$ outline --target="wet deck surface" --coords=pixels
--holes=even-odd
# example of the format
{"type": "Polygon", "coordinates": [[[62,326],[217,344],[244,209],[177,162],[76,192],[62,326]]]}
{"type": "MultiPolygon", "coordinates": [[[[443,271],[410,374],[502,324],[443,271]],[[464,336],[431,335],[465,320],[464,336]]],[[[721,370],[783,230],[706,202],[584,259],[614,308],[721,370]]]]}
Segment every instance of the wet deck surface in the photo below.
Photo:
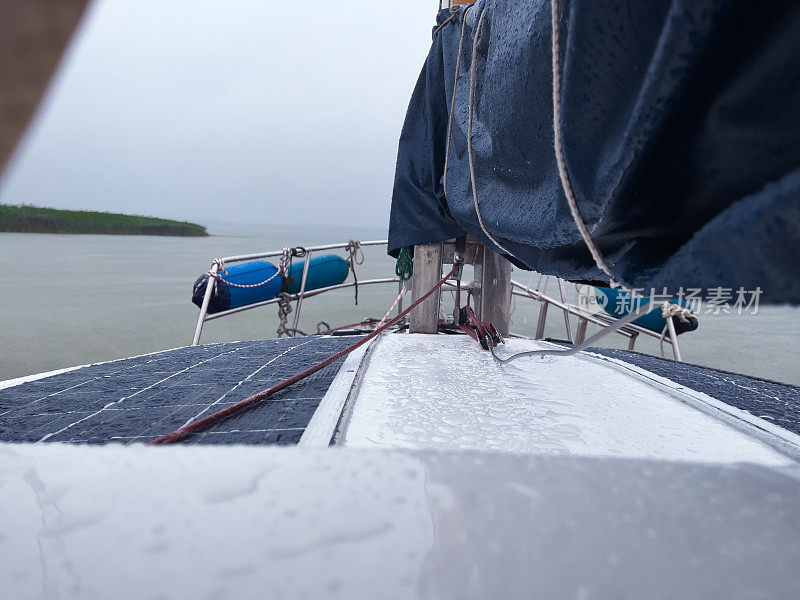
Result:
{"type": "Polygon", "coordinates": [[[298,447],[167,447],[30,444],[4,447],[0,455],[0,529],[2,598],[136,599],[164,597],[165,590],[179,590],[180,598],[393,600],[486,598],[703,600],[797,599],[800,595],[800,526],[799,511],[800,485],[796,471],[745,464],[727,465],[569,456],[298,447]]]}
{"type": "MultiPolygon", "coordinates": [[[[675,397],[648,372],[623,369],[602,358],[584,352],[573,356],[529,356],[508,364],[497,364],[489,353],[465,336],[396,335],[381,338],[371,350],[343,436],[343,445],[358,447],[496,451],[517,453],[595,456],[736,463],[785,464],[789,458],[738,428],[675,397]]],[[[510,338],[497,352],[501,356],[553,347],[547,343],[510,338]]]]}
{"type": "MultiPolygon", "coordinates": [[[[352,337],[316,337],[251,341],[190,347],[86,367],[0,390],[0,442],[29,442],[48,441],[81,443],[146,442],[180,427],[189,421],[232,404],[302,370],[354,342],[352,337]]],[[[800,388],[620,350],[592,349],[596,353],[623,360],[770,421],[795,433],[800,433],[800,388]]],[[[295,445],[341,365],[341,360],[259,405],[182,442],[190,444],[224,444],[295,445]]]]}
{"type": "Polygon", "coordinates": [[[627,362],[692,389],[709,395],[728,404],[757,416],[795,433],[800,434],[800,387],[770,381],[674,361],[629,351],[611,349],[591,348],[592,352],[627,362]]]}
{"type": "MultiPolygon", "coordinates": [[[[0,442],[11,442],[130,443],[148,441],[172,431],[190,421],[228,406],[305,369],[352,343],[354,337],[314,337],[310,338],[275,339],[190,347],[90,366],[0,390],[0,442]]],[[[185,440],[188,444],[260,444],[279,445],[296,444],[341,365],[339,361],[254,407],[185,440]]]]}

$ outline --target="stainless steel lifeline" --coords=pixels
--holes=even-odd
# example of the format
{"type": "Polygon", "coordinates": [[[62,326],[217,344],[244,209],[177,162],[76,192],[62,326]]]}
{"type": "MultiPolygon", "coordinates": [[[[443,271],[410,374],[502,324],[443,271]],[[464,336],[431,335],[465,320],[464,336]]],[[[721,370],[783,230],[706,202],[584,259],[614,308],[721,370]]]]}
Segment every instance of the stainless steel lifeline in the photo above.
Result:
{"type": "MultiPolygon", "coordinates": [[[[198,345],[205,322],[262,306],[276,303],[280,299],[276,298],[212,314],[207,313],[211,296],[216,286],[216,275],[219,270],[219,263],[227,264],[274,257],[282,256],[283,250],[278,250],[267,252],[223,257],[212,262],[210,273],[209,282],[206,288],[192,343],[193,346],[198,345]]],[[[298,327],[302,299],[330,291],[354,286],[355,282],[347,282],[310,291],[305,291],[308,262],[312,253],[329,250],[343,249],[347,246],[347,242],[304,248],[307,252],[300,293],[290,295],[290,300],[296,301],[294,328],[298,327]]],[[[358,282],[358,286],[400,282],[397,277],[363,280],[358,282]]],[[[383,246],[387,245],[387,240],[362,241],[360,246],[383,246]]]]}
{"type": "MultiPolygon", "coordinates": [[[[596,325],[604,329],[615,325],[619,319],[600,313],[593,314],[567,302],[563,280],[557,279],[561,301],[545,294],[550,276],[541,276],[535,290],[515,280],[511,280],[512,292],[514,296],[538,301],[541,305],[538,320],[535,339],[543,339],[548,307],[552,306],[563,312],[567,338],[577,346],[585,342],[588,323],[596,325]],[[573,338],[570,324],[570,316],[576,316],[579,321],[573,338]],[[544,278],[544,292],[539,289],[544,278]]],[[[192,345],[198,345],[205,322],[259,307],[277,303],[280,299],[276,298],[211,314],[207,313],[208,305],[216,284],[215,277],[219,270],[219,261],[213,261],[211,267],[209,280],[199,314],[192,345]]],[[[353,287],[355,283],[349,282],[308,291],[305,290],[309,261],[313,253],[327,250],[344,249],[350,242],[343,242],[306,248],[305,265],[300,290],[297,294],[290,295],[290,300],[295,302],[294,330],[298,328],[303,299],[335,290],[353,287]]],[[[629,339],[628,348],[633,351],[637,337],[642,334],[661,339],[662,335],[631,323],[627,324],[612,331],[629,339]]],[[[267,252],[225,257],[220,260],[226,264],[282,256],[283,250],[276,250],[267,252]]],[[[670,343],[676,360],[682,360],[673,321],[670,316],[667,320],[667,335],[663,338],[670,343]]],[[[401,288],[403,283],[396,277],[359,280],[358,286],[395,283],[401,288]]],[[[388,240],[361,241],[361,246],[385,246],[388,240]]],[[[397,308],[398,312],[402,311],[402,299],[397,308]]],[[[455,283],[448,282],[447,288],[455,287],[455,283]]]]}
{"type": "MultiPolygon", "coordinates": [[[[570,315],[577,316],[579,320],[574,340],[570,339],[577,345],[582,344],[586,337],[586,331],[589,323],[605,328],[613,325],[619,320],[609,315],[599,313],[593,314],[565,301],[563,293],[563,283],[559,279],[559,286],[562,293],[562,302],[550,297],[538,289],[532,289],[512,279],[513,295],[515,296],[533,299],[542,303],[539,315],[535,339],[543,339],[548,306],[552,305],[564,313],[565,322],[567,323],[570,315]]],[[[629,338],[628,349],[633,351],[638,335],[643,334],[662,340],[662,334],[641,327],[632,323],[628,323],[614,332],[629,338]]],[[[676,361],[682,361],[681,355],[672,317],[666,319],[668,330],[668,335],[664,336],[664,340],[670,342],[676,361]]],[[[545,291],[547,282],[549,276],[545,276],[545,291]]],[[[571,337],[571,332],[567,328],[567,335],[571,337]]]]}

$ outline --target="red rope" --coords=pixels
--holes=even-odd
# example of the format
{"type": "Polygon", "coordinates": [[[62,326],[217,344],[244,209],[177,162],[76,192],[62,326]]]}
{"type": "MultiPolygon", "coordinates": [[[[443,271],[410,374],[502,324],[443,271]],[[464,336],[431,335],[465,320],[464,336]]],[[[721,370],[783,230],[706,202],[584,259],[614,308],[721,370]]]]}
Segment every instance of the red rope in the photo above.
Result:
{"type": "Polygon", "coordinates": [[[432,295],[458,268],[454,266],[452,270],[425,294],[416,300],[397,316],[363,338],[319,363],[254,395],[244,399],[226,408],[193,422],[148,443],[148,445],[159,445],[177,442],[249,407],[307,377],[333,363],[374,338],[407,315],[412,309],[432,295]]]}
{"type": "Polygon", "coordinates": [[[471,308],[467,305],[460,310],[458,325],[461,330],[479,343],[486,350],[497,345],[499,337],[493,325],[486,321],[479,320],[471,308]]]}

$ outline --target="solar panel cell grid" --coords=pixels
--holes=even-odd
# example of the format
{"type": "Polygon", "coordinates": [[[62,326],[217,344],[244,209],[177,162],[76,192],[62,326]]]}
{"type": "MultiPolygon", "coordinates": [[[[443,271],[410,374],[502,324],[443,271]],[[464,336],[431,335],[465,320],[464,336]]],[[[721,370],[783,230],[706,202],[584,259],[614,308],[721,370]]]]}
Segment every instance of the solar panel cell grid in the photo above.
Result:
{"type": "MultiPolygon", "coordinates": [[[[353,337],[311,337],[252,341],[191,347],[86,367],[0,391],[0,441],[15,442],[53,441],[75,443],[122,443],[147,442],[198,418],[219,410],[299,372],[351,344],[353,337]]],[[[190,444],[296,444],[341,365],[339,361],[269,399],[186,440],[190,444]]]]}

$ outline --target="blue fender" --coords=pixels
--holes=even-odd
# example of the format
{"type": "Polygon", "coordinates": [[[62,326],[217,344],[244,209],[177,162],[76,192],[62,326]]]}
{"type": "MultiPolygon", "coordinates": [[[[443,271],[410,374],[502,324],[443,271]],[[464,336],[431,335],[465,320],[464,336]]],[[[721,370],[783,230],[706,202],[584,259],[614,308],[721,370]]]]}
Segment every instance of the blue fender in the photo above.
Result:
{"type": "MultiPolygon", "coordinates": [[[[210,314],[267,300],[274,298],[281,291],[282,281],[281,276],[275,277],[268,282],[252,288],[242,288],[231,286],[227,282],[243,285],[251,285],[266,281],[277,272],[277,268],[272,264],[266,261],[254,261],[226,267],[227,274],[223,273],[217,283],[216,289],[210,300],[208,312],[210,314]]],[[[192,300],[197,306],[201,306],[206,287],[206,283],[202,275],[195,283],[192,300]]]]}
{"type": "MultiPolygon", "coordinates": [[[[595,296],[597,301],[606,313],[615,318],[622,318],[634,309],[633,304],[637,308],[650,299],[645,297],[638,297],[631,300],[627,291],[623,289],[615,288],[595,287],[595,296]]],[[[662,314],[661,307],[657,306],[632,322],[636,325],[658,333],[663,331],[667,324],[662,314]]],[[[674,318],[677,334],[695,330],[698,326],[697,318],[691,317],[689,323],[680,323],[674,318]]],[[[670,299],[670,302],[682,306],[687,306],[686,301],[670,299]]]]}
{"type": "MultiPolygon", "coordinates": [[[[309,259],[309,270],[306,282],[305,290],[309,291],[343,283],[348,276],[349,268],[347,261],[337,255],[321,255],[309,259]]],[[[302,259],[295,259],[292,264],[285,288],[291,294],[299,293],[306,261],[302,259]]]]}
{"type": "MultiPolygon", "coordinates": [[[[209,314],[273,299],[283,290],[293,294],[298,293],[302,283],[303,271],[307,262],[303,259],[295,259],[290,267],[288,278],[276,277],[265,283],[249,288],[236,287],[228,284],[250,285],[264,282],[277,272],[277,267],[266,261],[254,261],[226,267],[227,274],[223,273],[217,284],[215,292],[210,301],[208,309],[209,314]]],[[[338,255],[320,255],[310,259],[305,291],[309,291],[343,283],[347,278],[349,271],[349,264],[338,255]]],[[[194,304],[201,307],[206,287],[205,275],[195,281],[192,299],[194,304]]]]}

